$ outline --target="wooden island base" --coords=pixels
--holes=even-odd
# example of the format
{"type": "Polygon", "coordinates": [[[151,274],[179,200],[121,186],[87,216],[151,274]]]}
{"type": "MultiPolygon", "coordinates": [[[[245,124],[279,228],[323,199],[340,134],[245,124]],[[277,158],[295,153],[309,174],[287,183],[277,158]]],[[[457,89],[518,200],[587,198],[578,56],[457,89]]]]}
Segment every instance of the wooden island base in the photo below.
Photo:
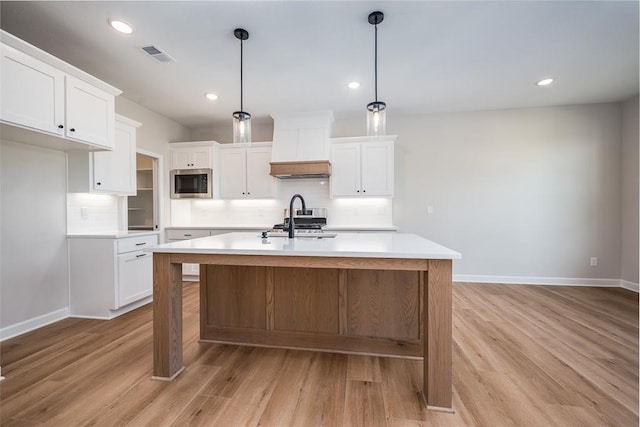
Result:
{"type": "Polygon", "coordinates": [[[155,252],[154,260],[154,378],[173,379],[183,367],[181,272],[181,263],[201,263],[200,294],[201,317],[201,340],[252,345],[418,358],[423,357],[424,375],[423,394],[428,409],[451,411],[452,389],[451,260],[285,256],[270,256],[155,252]]]}
{"type": "Polygon", "coordinates": [[[365,354],[422,357],[422,327],[421,323],[423,275],[416,271],[326,269],[316,268],[258,267],[208,265],[202,267],[200,292],[201,318],[200,338],[204,341],[211,341],[365,354]]]}

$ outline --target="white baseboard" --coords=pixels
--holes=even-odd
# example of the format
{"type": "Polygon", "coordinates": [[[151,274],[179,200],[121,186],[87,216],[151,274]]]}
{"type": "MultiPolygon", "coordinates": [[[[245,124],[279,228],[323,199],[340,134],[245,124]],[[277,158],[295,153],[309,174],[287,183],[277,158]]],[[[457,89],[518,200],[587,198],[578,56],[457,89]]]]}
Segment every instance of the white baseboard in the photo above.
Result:
{"type": "Polygon", "coordinates": [[[545,285],[566,286],[604,287],[620,287],[637,292],[639,292],[638,284],[618,279],[603,279],[581,278],[536,277],[518,276],[473,275],[453,274],[453,282],[471,282],[484,283],[507,284],[545,285]]]}
{"type": "Polygon", "coordinates": [[[69,308],[63,308],[19,323],[0,329],[0,342],[25,333],[42,327],[55,322],[69,317],[69,308]]]}
{"type": "Polygon", "coordinates": [[[620,286],[625,289],[636,292],[636,293],[640,293],[640,288],[639,284],[624,280],[620,280],[621,284],[620,286]]]}

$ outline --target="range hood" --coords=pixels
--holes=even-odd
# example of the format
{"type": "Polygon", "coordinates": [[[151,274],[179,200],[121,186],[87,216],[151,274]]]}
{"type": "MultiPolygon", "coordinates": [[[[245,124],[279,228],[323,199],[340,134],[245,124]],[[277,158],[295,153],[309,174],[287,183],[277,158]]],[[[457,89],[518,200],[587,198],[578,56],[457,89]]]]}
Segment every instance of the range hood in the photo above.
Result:
{"type": "Polygon", "coordinates": [[[330,128],[333,121],[333,115],[329,110],[319,112],[295,113],[272,115],[274,122],[274,129],[270,175],[282,179],[321,178],[326,178],[330,176],[331,170],[329,159],[329,142],[330,128]]]}
{"type": "Polygon", "coordinates": [[[330,176],[331,172],[331,166],[328,160],[302,161],[278,162],[270,162],[271,170],[270,175],[282,179],[316,178],[325,178],[330,176]]]}

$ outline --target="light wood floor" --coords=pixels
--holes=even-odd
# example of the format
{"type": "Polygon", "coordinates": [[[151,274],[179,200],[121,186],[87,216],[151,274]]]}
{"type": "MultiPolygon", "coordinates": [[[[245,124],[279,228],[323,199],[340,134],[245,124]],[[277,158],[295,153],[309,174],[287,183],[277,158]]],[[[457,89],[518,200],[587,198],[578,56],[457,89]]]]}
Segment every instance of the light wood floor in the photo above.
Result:
{"type": "Polygon", "coordinates": [[[1,354],[2,373],[8,378],[0,384],[0,424],[5,427],[38,425],[67,426],[83,425],[180,426],[192,425],[341,426],[638,426],[638,294],[619,289],[463,284],[454,284],[454,415],[424,411],[417,393],[421,386],[421,362],[408,360],[198,343],[198,284],[185,284],[185,362],[188,368],[173,384],[150,380],[152,357],[151,306],[144,307],[112,321],[68,319],[2,343],[1,354]]]}

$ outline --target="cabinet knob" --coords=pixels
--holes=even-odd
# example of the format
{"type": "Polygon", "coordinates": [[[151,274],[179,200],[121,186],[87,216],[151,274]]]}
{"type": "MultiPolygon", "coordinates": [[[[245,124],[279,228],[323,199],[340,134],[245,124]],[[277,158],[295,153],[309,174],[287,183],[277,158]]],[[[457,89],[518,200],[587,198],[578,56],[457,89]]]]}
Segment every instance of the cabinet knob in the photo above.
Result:
{"type": "Polygon", "coordinates": [[[75,128],[71,128],[70,131],[71,132],[75,132],[75,128]]]}
{"type": "Polygon", "coordinates": [[[245,192],[242,192],[243,195],[245,195],[245,192]]]}
{"type": "Polygon", "coordinates": [[[65,127],[61,124],[59,125],[58,126],[59,129],[63,129],[65,127]]]}
{"type": "Polygon", "coordinates": [[[96,185],[100,186],[101,184],[101,182],[97,182],[96,185]]]}
{"type": "Polygon", "coordinates": [[[357,193],[361,192],[359,191],[361,190],[357,190],[357,193]]]}
{"type": "Polygon", "coordinates": [[[365,191],[367,190],[363,190],[363,193],[367,192],[365,191]]]}

